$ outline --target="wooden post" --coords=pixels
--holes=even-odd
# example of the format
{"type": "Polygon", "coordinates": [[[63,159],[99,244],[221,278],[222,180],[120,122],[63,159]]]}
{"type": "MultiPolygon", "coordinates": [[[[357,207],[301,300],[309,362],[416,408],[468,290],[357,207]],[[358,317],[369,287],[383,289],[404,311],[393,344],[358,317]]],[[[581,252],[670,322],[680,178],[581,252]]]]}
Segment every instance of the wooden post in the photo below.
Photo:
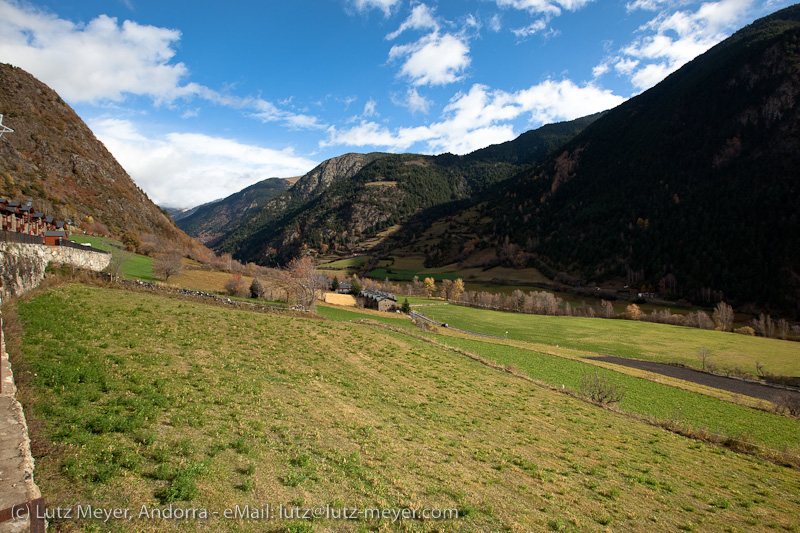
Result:
{"type": "Polygon", "coordinates": [[[27,514],[29,521],[31,533],[46,533],[46,508],[44,498],[40,497],[20,505],[16,505],[10,508],[0,510],[0,523],[18,519],[27,514]]]}
{"type": "Polygon", "coordinates": [[[31,501],[29,505],[29,511],[30,533],[46,533],[46,508],[44,498],[40,497],[31,501]]]}

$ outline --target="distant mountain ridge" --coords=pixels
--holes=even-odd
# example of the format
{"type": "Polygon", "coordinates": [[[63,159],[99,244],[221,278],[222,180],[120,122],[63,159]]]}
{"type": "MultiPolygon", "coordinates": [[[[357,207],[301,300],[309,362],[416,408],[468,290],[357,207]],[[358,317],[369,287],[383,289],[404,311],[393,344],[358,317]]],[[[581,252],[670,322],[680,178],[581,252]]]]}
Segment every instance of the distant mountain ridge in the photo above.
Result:
{"type": "Polygon", "coordinates": [[[293,185],[288,180],[277,178],[269,178],[248,187],[223,199],[219,199],[182,212],[173,218],[179,227],[205,244],[221,237],[238,227],[246,220],[260,210],[268,201],[286,191],[293,185]]]}
{"type": "Polygon", "coordinates": [[[568,122],[549,125],[521,136],[517,140],[481,150],[469,156],[400,154],[347,154],[324,162],[301,179],[288,191],[270,201],[255,215],[224,237],[208,242],[218,252],[232,252],[239,260],[275,264],[282,264],[306,247],[344,252],[351,251],[389,227],[403,224],[424,211],[463,201],[518,172],[535,160],[572,137],[601,114],[568,122]]]}

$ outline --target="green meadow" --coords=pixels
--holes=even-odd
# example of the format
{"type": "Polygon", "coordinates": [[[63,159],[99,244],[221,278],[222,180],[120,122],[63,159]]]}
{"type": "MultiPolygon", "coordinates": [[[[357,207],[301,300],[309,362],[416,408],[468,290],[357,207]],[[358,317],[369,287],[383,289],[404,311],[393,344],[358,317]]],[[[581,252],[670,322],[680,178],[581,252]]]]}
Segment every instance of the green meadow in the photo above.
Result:
{"type": "Polygon", "coordinates": [[[585,352],[589,355],[614,355],[669,363],[678,362],[698,369],[702,364],[697,352],[702,346],[710,352],[711,361],[718,367],[737,368],[751,374],[756,374],[756,362],[760,362],[768,373],[789,376],[800,376],[800,343],[775,339],[748,336],[724,332],[627,320],[534,315],[485,310],[452,305],[422,307],[417,310],[436,320],[462,329],[495,335],[512,339],[570,348],[585,352]]]}
{"type": "MultiPolygon", "coordinates": [[[[128,253],[127,258],[120,268],[120,274],[125,278],[153,282],[157,281],[153,271],[153,258],[132,253],[128,253]]],[[[119,254],[122,243],[113,239],[101,237],[77,235],[70,235],[70,240],[80,243],[90,243],[93,247],[104,250],[110,251],[114,254],[119,254]]]]}
{"type": "MultiPolygon", "coordinates": [[[[50,507],[85,505],[131,509],[133,520],[52,520],[55,531],[519,531],[604,531],[631,530],[708,531],[797,530],[800,526],[800,471],[688,438],[494,368],[463,355],[469,349],[499,359],[516,357],[504,347],[422,333],[402,318],[320,307],[321,317],[295,313],[258,313],[156,294],[66,283],[19,300],[8,334],[22,341],[10,344],[36,456],[36,479],[50,507]],[[275,506],[396,509],[454,509],[459,518],[397,520],[359,517],[353,520],[225,519],[225,508],[275,506]],[[139,518],[141,506],[206,509],[220,513],[207,519],[173,520],[139,518]]],[[[554,375],[574,372],[556,357],[554,375]]],[[[546,364],[547,356],[539,353],[535,368],[546,364]]]]}

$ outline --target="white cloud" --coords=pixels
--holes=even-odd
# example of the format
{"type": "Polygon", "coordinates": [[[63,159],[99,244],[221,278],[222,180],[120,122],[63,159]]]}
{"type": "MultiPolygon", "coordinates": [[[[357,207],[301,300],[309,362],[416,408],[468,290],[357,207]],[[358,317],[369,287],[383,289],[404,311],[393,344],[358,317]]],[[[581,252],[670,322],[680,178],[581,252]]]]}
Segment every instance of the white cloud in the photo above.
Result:
{"type": "Polygon", "coordinates": [[[499,14],[494,14],[490,20],[489,23],[489,27],[492,31],[497,32],[499,32],[502,28],[501,18],[500,18],[499,14]]]}
{"type": "Polygon", "coordinates": [[[400,70],[400,75],[406,78],[414,85],[445,85],[462,79],[464,70],[470,65],[469,48],[464,38],[448,33],[441,35],[436,31],[411,44],[393,46],[389,54],[390,60],[403,60],[403,64],[400,70]]]}
{"type": "Polygon", "coordinates": [[[621,49],[615,57],[607,58],[604,62],[614,64],[617,71],[622,75],[630,78],[632,84],[639,90],[644,90],[658,83],[668,75],[724,39],[757,16],[765,14],[766,7],[758,0],[721,0],[703,3],[694,9],[680,9],[699,2],[688,0],[636,0],[625,5],[630,12],[638,9],[658,12],[655,17],[639,28],[640,36],[621,49]]]}
{"type": "Polygon", "coordinates": [[[379,114],[377,111],[377,103],[374,99],[370,98],[365,105],[362,115],[365,117],[369,117],[378,116],[379,114]]]}
{"type": "Polygon", "coordinates": [[[404,96],[392,95],[392,102],[396,105],[405,107],[413,114],[420,112],[424,114],[428,113],[431,105],[433,102],[421,95],[419,93],[415,87],[410,87],[404,96]]]}
{"type": "Polygon", "coordinates": [[[352,4],[360,13],[374,8],[383,11],[384,16],[388,17],[395,5],[399,4],[399,0],[352,0],[352,4]]]}
{"type": "MultiPolygon", "coordinates": [[[[3,23],[0,39],[3,59],[26,70],[51,87],[70,103],[122,102],[131,95],[149,97],[157,104],[171,104],[180,99],[200,98],[216,104],[241,110],[263,121],[282,121],[291,128],[325,128],[316,118],[287,111],[259,98],[233,96],[187,81],[189,70],[183,63],[173,61],[181,34],[178,30],[142,25],[126,20],[120,24],[116,18],[100,15],[87,24],[77,24],[32,7],[23,7],[8,0],[0,0],[0,19],[3,23]]],[[[191,116],[196,111],[189,109],[183,116],[191,116]]]]}
{"type": "Polygon", "coordinates": [[[71,22],[31,7],[23,7],[5,0],[0,0],[0,20],[4,21],[0,39],[4,60],[30,71],[61,94],[66,99],[73,102],[97,102],[101,100],[122,101],[126,94],[146,95],[159,102],[169,102],[180,97],[194,94],[198,88],[192,84],[182,84],[189,70],[183,63],[170,63],[175,54],[173,46],[182,36],[177,30],[144,25],[129,21],[119,24],[117,20],[102,14],[85,25],[71,22]]]}
{"type": "Polygon", "coordinates": [[[594,67],[592,71],[593,79],[597,79],[605,74],[610,71],[610,66],[606,63],[601,63],[594,67]]]}
{"type": "Polygon", "coordinates": [[[434,16],[432,9],[425,4],[417,4],[412,10],[411,14],[401,25],[397,30],[385,36],[387,40],[393,40],[407,30],[421,30],[425,29],[429,30],[438,31],[440,27],[434,16]]]}
{"type": "Polygon", "coordinates": [[[525,10],[531,13],[543,13],[552,16],[557,16],[561,14],[562,8],[571,11],[577,11],[594,0],[496,0],[497,5],[502,8],[512,8],[520,10],[525,10]]]}
{"type": "Polygon", "coordinates": [[[614,69],[618,72],[624,75],[630,76],[634,71],[639,64],[639,60],[629,59],[631,58],[624,58],[626,59],[621,59],[614,64],[614,69]]]}
{"type": "Polygon", "coordinates": [[[531,15],[539,17],[529,25],[517,28],[511,30],[517,38],[524,39],[536,34],[542,34],[546,39],[560,34],[559,31],[551,29],[546,31],[552,18],[562,15],[562,8],[571,11],[577,11],[593,1],[594,0],[495,0],[496,4],[501,8],[509,8],[526,11],[531,15]]]}
{"type": "Polygon", "coordinates": [[[547,80],[527,89],[511,93],[476,84],[466,93],[459,93],[453,97],[445,109],[440,121],[424,126],[390,129],[374,122],[363,121],[356,126],[342,130],[332,127],[328,128],[328,140],[319,144],[324,147],[340,145],[355,146],[377,146],[398,152],[407,150],[418,143],[424,143],[429,153],[450,152],[460,154],[465,154],[488,145],[513,139],[515,135],[512,120],[527,117],[530,126],[562,120],[569,120],[613,107],[623,102],[624,98],[590,84],[579,86],[568,80],[557,81],[547,80]]]}
{"type": "Polygon", "coordinates": [[[543,19],[540,19],[525,27],[511,30],[514,35],[520,38],[528,37],[529,36],[541,32],[547,28],[547,21],[543,19]]]}
{"type": "Polygon", "coordinates": [[[133,122],[117,119],[104,119],[91,122],[90,126],[95,134],[129,173],[136,183],[159,205],[190,207],[227,196],[261,180],[273,177],[289,177],[303,174],[316,166],[317,162],[295,154],[292,148],[276,150],[243,144],[231,139],[190,133],[169,133],[158,138],[148,138],[139,132],[133,122]]]}

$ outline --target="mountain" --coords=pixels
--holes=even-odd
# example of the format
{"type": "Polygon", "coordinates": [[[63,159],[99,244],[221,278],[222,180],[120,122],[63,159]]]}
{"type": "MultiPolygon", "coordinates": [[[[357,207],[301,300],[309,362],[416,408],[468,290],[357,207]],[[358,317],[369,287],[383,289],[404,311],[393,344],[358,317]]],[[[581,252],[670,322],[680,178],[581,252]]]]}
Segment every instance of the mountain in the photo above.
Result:
{"type": "Polygon", "coordinates": [[[541,164],[505,184],[487,201],[472,209],[486,222],[476,230],[498,249],[504,246],[523,264],[548,267],[550,273],[564,272],[586,283],[616,278],[626,280],[632,287],[685,297],[700,304],[721,300],[800,315],[800,79],[800,6],[794,6],[754,22],[674,73],[653,88],[608,112],[541,164]]]}
{"type": "Polygon", "coordinates": [[[216,251],[233,253],[240,260],[268,264],[285,263],[304,249],[347,253],[372,246],[382,239],[381,233],[414,232],[421,221],[467,205],[494,185],[514,175],[568,140],[597,118],[600,114],[568,122],[550,125],[525,134],[513,141],[481,150],[466,156],[447,154],[432,156],[413,154],[349,154],[326,161],[300,180],[286,193],[269,202],[260,212],[224,238],[209,243],[216,251]]]}
{"type": "Polygon", "coordinates": [[[15,131],[0,138],[0,196],[19,201],[32,199],[34,209],[73,222],[74,227],[85,221],[96,231],[105,231],[118,236],[129,231],[153,235],[181,246],[189,244],[191,239],[176,227],[168,215],[154,204],[134,182],[75,112],[51,89],[23,70],[6,64],[0,64],[0,114],[4,114],[4,124],[15,131]]]}
{"type": "Polygon", "coordinates": [[[239,249],[243,247],[249,249],[254,247],[251,241],[258,243],[264,233],[271,230],[277,224],[301,210],[304,206],[318,197],[334,184],[351,178],[368,164],[386,155],[379,153],[369,154],[346,154],[325,161],[300,178],[284,193],[267,202],[260,210],[239,226],[231,229],[227,234],[208,242],[215,249],[223,251],[237,251],[236,256],[252,261],[252,254],[239,253],[239,249]]]}
{"type": "Polygon", "coordinates": [[[176,224],[188,234],[205,243],[218,239],[242,224],[248,218],[261,210],[268,201],[286,191],[293,185],[289,181],[277,178],[270,178],[257,183],[223,199],[214,201],[182,212],[177,216],[173,215],[176,224]]]}

